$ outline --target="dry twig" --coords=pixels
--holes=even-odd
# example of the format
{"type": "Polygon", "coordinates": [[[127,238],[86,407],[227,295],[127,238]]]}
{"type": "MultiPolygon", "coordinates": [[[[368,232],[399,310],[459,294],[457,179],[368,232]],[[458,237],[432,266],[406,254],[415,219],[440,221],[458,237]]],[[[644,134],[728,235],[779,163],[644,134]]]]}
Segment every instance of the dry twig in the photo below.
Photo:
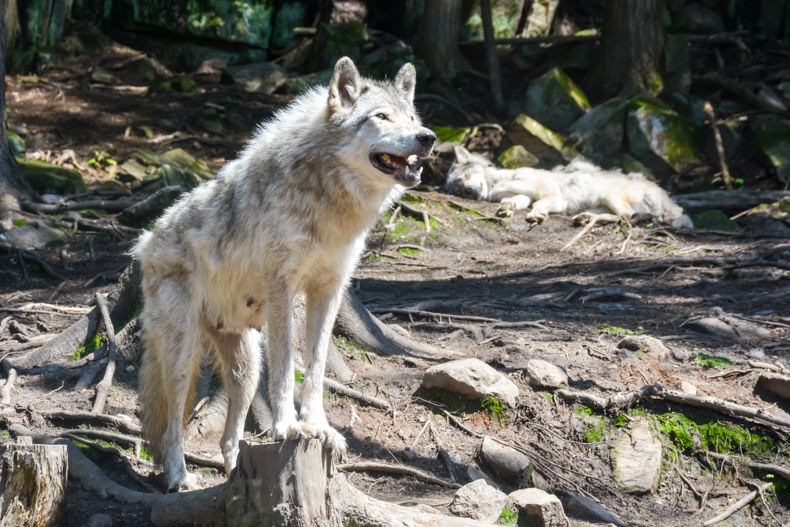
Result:
{"type": "Polygon", "coordinates": [[[407,475],[428,483],[435,484],[454,489],[460,488],[460,485],[454,482],[442,479],[416,468],[403,465],[398,465],[380,462],[357,462],[337,465],[337,469],[341,471],[376,472],[394,474],[407,475]]]}

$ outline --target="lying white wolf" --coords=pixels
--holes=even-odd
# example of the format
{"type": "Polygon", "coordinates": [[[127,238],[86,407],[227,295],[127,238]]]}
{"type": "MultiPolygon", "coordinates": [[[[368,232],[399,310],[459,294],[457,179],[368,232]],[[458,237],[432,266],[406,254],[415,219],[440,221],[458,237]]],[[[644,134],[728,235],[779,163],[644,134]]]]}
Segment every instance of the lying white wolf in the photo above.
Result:
{"type": "Polygon", "coordinates": [[[576,214],[582,212],[610,212],[628,221],[634,216],[645,216],[676,227],[693,228],[691,220],[663,189],[646,179],[640,174],[624,174],[618,171],[606,171],[584,160],[576,160],[565,166],[560,166],[551,171],[532,168],[500,169],[483,156],[472,153],[460,146],[455,146],[456,161],[450,168],[444,189],[448,192],[470,199],[500,202],[497,216],[511,216],[515,210],[524,210],[532,206],[526,220],[540,223],[552,213],[576,214]]]}
{"type": "Polygon", "coordinates": [[[328,424],[322,403],[323,379],[328,344],[341,297],[380,209],[405,189],[421,181],[416,159],[429,155],[437,136],[421,124],[413,105],[416,71],[407,63],[390,84],[362,78],[350,58],[338,60],[328,88],[310,90],[262,125],[238,158],[225,165],[215,180],[200,185],[167,210],[150,231],[144,232],[133,251],[142,268],[144,351],[139,378],[144,430],[163,464],[171,490],[192,486],[184,461],[182,438],[184,417],[189,414],[204,341],[210,342],[217,355],[229,400],[227,418],[221,445],[227,473],[234,468],[244,421],[257,385],[261,367],[260,328],[267,327],[268,341],[265,345],[274,439],[317,437],[334,449],[345,449],[345,438],[328,424]],[[295,384],[291,328],[295,294],[305,292],[306,330],[304,357],[306,368],[298,415],[294,405],[295,384]]]}

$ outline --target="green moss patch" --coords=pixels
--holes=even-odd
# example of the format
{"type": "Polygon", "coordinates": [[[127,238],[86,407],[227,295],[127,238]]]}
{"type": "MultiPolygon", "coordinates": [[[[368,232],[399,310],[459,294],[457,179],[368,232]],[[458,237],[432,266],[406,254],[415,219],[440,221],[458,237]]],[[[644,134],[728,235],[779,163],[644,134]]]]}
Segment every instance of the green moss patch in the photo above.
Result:
{"type": "Polygon", "coordinates": [[[707,354],[697,351],[693,362],[705,367],[713,368],[719,370],[725,370],[735,366],[735,362],[726,357],[707,354]]]}
{"type": "Polygon", "coordinates": [[[761,455],[776,451],[777,447],[773,439],[753,433],[738,425],[723,423],[711,418],[703,417],[692,417],[676,412],[669,412],[663,414],[653,415],[651,418],[659,432],[667,438],[677,450],[689,453],[698,450],[707,450],[724,454],[761,455]]]}

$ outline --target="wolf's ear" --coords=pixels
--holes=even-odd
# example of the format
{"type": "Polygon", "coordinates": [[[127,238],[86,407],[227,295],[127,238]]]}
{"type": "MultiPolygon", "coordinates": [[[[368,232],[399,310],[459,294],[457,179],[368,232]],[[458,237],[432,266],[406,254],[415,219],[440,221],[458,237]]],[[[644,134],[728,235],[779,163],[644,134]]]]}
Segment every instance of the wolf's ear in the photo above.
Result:
{"type": "Polygon", "coordinates": [[[412,103],[414,98],[416,82],[416,71],[414,66],[410,63],[405,63],[397,74],[394,81],[395,87],[403,94],[404,98],[407,102],[412,103]]]}
{"type": "Polygon", "coordinates": [[[359,72],[351,59],[347,57],[340,58],[335,66],[333,75],[330,81],[329,88],[328,104],[332,112],[342,111],[346,111],[354,105],[361,91],[361,80],[359,72]]]}
{"type": "Polygon", "coordinates": [[[456,162],[460,164],[469,163],[471,162],[471,153],[461,145],[454,146],[454,151],[456,158],[456,162]]]}

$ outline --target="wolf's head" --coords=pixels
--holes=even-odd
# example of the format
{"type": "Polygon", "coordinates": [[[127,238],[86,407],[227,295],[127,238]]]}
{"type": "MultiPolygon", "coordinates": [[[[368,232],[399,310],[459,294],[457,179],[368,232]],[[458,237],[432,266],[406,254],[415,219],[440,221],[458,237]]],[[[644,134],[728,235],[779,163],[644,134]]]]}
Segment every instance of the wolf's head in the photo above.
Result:
{"type": "Polygon", "coordinates": [[[342,146],[338,154],[346,164],[362,174],[367,174],[408,187],[417,185],[420,181],[421,168],[417,166],[419,158],[429,155],[437,138],[430,129],[422,126],[413,104],[416,76],[416,71],[410,63],[404,65],[391,83],[362,78],[351,59],[344,57],[336,63],[328,91],[329,120],[343,136],[342,146]]]}
{"type": "Polygon", "coordinates": [[[450,168],[444,188],[445,192],[451,193],[468,199],[479,200],[487,199],[489,192],[489,187],[486,174],[488,168],[494,166],[489,160],[480,155],[470,152],[461,146],[454,146],[456,160],[450,168]]]}

